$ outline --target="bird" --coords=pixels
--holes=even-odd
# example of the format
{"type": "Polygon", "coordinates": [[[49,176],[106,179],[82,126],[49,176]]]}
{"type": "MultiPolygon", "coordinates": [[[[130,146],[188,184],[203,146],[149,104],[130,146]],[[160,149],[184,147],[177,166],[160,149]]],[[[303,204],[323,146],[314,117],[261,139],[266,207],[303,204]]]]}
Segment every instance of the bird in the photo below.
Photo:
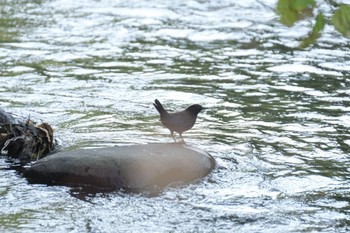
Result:
{"type": "Polygon", "coordinates": [[[174,132],[177,132],[182,140],[184,144],[184,140],[182,136],[182,133],[192,128],[196,122],[197,116],[202,110],[207,109],[198,104],[195,104],[190,106],[183,111],[170,113],[163,106],[158,99],[155,99],[154,103],[153,104],[157,111],[159,112],[160,116],[160,120],[164,126],[170,130],[172,138],[173,138],[176,143],[176,140],[174,136],[174,132]]]}

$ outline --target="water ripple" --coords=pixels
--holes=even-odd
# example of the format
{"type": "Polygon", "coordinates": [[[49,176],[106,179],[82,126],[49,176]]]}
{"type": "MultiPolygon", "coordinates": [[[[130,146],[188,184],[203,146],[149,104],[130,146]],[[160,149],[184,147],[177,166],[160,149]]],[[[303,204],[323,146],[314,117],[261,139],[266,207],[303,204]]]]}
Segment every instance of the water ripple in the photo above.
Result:
{"type": "MultiPolygon", "coordinates": [[[[86,196],[78,190],[27,184],[9,165],[3,157],[0,161],[1,230],[15,232],[60,232],[81,230],[89,232],[111,232],[117,230],[139,232],[197,231],[202,232],[329,232],[335,229],[345,232],[349,228],[348,207],[349,154],[350,150],[349,123],[349,66],[350,50],[348,41],[328,27],[317,44],[307,50],[297,49],[299,38],[307,33],[310,25],[302,22],[293,29],[281,26],[273,9],[275,1],[155,1],[70,1],[64,0],[42,1],[12,1],[0,5],[2,10],[0,31],[1,93],[2,107],[20,117],[49,122],[55,129],[55,134],[64,149],[84,148],[172,141],[168,130],[162,127],[152,103],[157,97],[171,110],[183,109],[194,102],[210,108],[201,112],[193,129],[183,134],[187,144],[207,151],[217,159],[217,168],[210,176],[194,184],[174,189],[167,189],[156,198],[119,192],[86,196]]],[[[332,11],[321,4],[325,11],[332,11]]]]}

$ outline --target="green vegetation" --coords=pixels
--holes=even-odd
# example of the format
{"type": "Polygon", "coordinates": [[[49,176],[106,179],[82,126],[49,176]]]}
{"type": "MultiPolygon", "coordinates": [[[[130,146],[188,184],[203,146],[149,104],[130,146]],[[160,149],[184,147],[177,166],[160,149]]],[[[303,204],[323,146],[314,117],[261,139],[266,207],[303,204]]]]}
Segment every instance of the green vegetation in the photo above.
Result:
{"type": "Polygon", "coordinates": [[[331,0],[325,1],[334,10],[330,18],[326,17],[314,0],[279,0],[276,6],[275,12],[280,16],[280,22],[288,27],[292,27],[297,21],[306,19],[313,18],[316,11],[315,22],[311,30],[306,37],[302,38],[300,42],[300,47],[305,48],[315,43],[315,41],[319,38],[324,27],[327,24],[333,25],[335,29],[345,37],[350,39],[350,5],[342,4],[338,4],[331,0]]]}
{"type": "Polygon", "coordinates": [[[337,10],[334,13],[331,19],[331,22],[332,24],[338,32],[339,32],[344,36],[350,39],[350,6],[345,4],[341,4],[337,10]]]}

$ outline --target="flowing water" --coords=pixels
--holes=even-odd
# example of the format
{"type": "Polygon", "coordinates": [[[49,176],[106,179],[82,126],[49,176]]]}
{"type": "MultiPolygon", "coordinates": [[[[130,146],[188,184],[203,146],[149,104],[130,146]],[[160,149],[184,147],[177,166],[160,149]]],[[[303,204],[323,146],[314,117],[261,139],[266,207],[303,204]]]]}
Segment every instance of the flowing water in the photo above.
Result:
{"type": "MultiPolygon", "coordinates": [[[[4,157],[0,158],[0,232],[345,232],[350,230],[350,87],[350,44],[331,27],[327,26],[317,44],[306,50],[297,49],[298,39],[306,34],[312,25],[307,21],[298,23],[296,27],[288,28],[282,26],[273,10],[276,1],[191,0],[187,1],[166,0],[142,1],[86,0],[80,1],[58,0],[0,0],[0,92],[1,108],[12,112],[17,118],[48,122],[54,127],[57,140],[63,150],[83,148],[172,141],[168,130],[160,125],[158,114],[152,105],[153,99],[158,98],[170,109],[182,109],[195,102],[209,108],[201,113],[194,128],[183,135],[188,145],[208,151],[217,161],[217,168],[207,177],[195,183],[182,187],[166,189],[157,196],[127,193],[120,191],[85,196],[78,190],[62,187],[29,184],[4,157]]],[[[328,5],[321,5],[326,15],[331,12],[328,5]]]]}

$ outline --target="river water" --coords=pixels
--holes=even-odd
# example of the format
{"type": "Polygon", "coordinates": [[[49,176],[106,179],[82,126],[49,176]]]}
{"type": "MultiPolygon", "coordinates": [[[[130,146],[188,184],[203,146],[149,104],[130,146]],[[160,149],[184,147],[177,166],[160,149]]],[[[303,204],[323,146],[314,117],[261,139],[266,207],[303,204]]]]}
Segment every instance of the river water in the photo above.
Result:
{"type": "MultiPolygon", "coordinates": [[[[311,26],[310,22],[301,22],[291,29],[282,26],[273,10],[276,2],[271,0],[257,1],[202,0],[176,1],[165,0],[143,1],[86,0],[80,1],[58,0],[0,0],[0,93],[1,107],[22,119],[30,118],[38,122],[48,122],[54,127],[56,138],[62,149],[85,148],[172,141],[168,131],[160,125],[158,114],[152,105],[154,98],[161,100],[168,109],[179,110],[197,102],[210,109],[200,113],[196,126],[184,134],[186,144],[207,151],[217,160],[217,167],[209,176],[195,183],[182,187],[166,189],[158,195],[132,194],[119,191],[86,195],[79,190],[62,187],[29,184],[4,157],[0,158],[0,232],[346,232],[350,230],[350,156],[350,43],[327,25],[317,44],[306,50],[298,49],[298,39],[306,34],[311,26]]],[[[321,5],[326,15],[332,11],[327,5],[321,5]]]]}

